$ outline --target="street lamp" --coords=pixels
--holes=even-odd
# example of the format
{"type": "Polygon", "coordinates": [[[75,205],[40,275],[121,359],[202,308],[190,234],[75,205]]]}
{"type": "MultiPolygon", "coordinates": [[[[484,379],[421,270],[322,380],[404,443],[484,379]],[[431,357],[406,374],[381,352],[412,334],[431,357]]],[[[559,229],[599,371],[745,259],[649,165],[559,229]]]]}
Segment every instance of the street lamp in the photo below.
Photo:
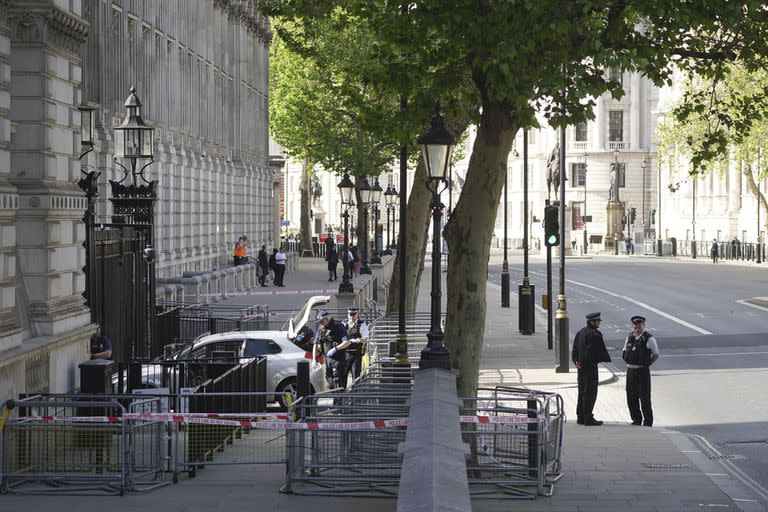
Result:
{"type": "Polygon", "coordinates": [[[362,234],[363,236],[361,240],[360,232],[358,235],[358,245],[362,241],[362,265],[360,270],[360,274],[372,274],[368,259],[368,241],[369,237],[366,232],[368,224],[368,214],[372,201],[372,194],[373,190],[369,183],[367,178],[363,178],[362,184],[357,188],[360,194],[361,204],[363,208],[363,225],[365,228],[362,234]]]}
{"type": "Polygon", "coordinates": [[[657,256],[663,256],[662,229],[662,224],[661,215],[662,211],[661,180],[661,175],[662,167],[660,159],[657,159],[658,169],[657,190],[658,188],[657,221],[657,256]]]}
{"type": "Polygon", "coordinates": [[[584,160],[584,203],[582,216],[583,230],[583,251],[586,255],[588,248],[588,240],[587,217],[587,166],[588,156],[586,151],[583,156],[584,160]]]}
{"type": "Polygon", "coordinates": [[[647,233],[647,228],[651,225],[646,214],[646,174],[647,164],[646,157],[644,156],[641,164],[642,172],[642,209],[643,237],[644,240],[647,233]]]}
{"type": "Polygon", "coordinates": [[[392,231],[390,225],[390,213],[396,201],[397,193],[393,188],[391,184],[389,184],[384,194],[385,205],[387,213],[387,244],[385,249],[383,253],[385,255],[392,255],[391,244],[391,238],[392,231]]]}
{"type": "Polygon", "coordinates": [[[348,173],[345,173],[341,181],[337,186],[341,196],[342,216],[344,220],[344,253],[342,258],[343,266],[343,274],[342,281],[339,286],[339,293],[354,293],[354,287],[350,279],[350,262],[348,257],[349,251],[349,210],[353,203],[352,199],[354,194],[354,184],[350,179],[348,173]]]}
{"type": "Polygon", "coordinates": [[[377,177],[372,188],[371,196],[371,200],[373,212],[373,231],[374,239],[373,254],[371,258],[371,264],[381,264],[378,230],[379,212],[379,206],[383,190],[380,185],[377,177]]]}
{"type": "MultiPolygon", "coordinates": [[[[619,160],[618,162],[619,150],[615,148],[613,152],[614,160],[613,167],[614,165],[616,184],[611,183],[611,188],[613,194],[614,191],[613,187],[616,186],[618,189],[619,171],[619,160]]],[[[618,232],[614,232],[614,255],[618,255],[619,253],[620,236],[618,232]]],[[[619,201],[617,190],[616,191],[616,197],[612,197],[609,199],[619,201]]],[[[612,224],[611,229],[615,229],[616,225],[615,221],[611,221],[612,224]]],[[[629,226],[627,223],[627,229],[629,232],[629,226]]],[[[622,231],[624,227],[622,222],[622,231]]]]}
{"type": "Polygon", "coordinates": [[[129,96],[124,105],[127,111],[124,119],[121,125],[114,127],[114,138],[115,144],[114,161],[125,171],[126,175],[119,183],[125,180],[128,176],[129,170],[119,163],[118,159],[129,160],[131,167],[130,173],[132,177],[133,185],[137,186],[136,179],[137,175],[146,183],[151,186],[153,182],[147,181],[143,174],[144,170],[153,162],[153,142],[152,137],[154,128],[146,124],[141,117],[141,109],[143,105],[136,94],[136,88],[131,85],[129,96]],[[138,159],[148,160],[146,164],[136,173],[138,159]]]}
{"type": "Polygon", "coordinates": [[[441,185],[445,185],[453,145],[456,139],[445,127],[439,104],[437,103],[429,131],[416,141],[422,145],[422,153],[426,167],[427,187],[432,193],[432,199],[431,203],[433,222],[432,247],[431,318],[431,328],[427,335],[428,343],[421,353],[419,368],[439,368],[451,370],[450,354],[443,344],[444,334],[441,327],[441,243],[440,222],[444,206],[440,200],[441,185]]]}

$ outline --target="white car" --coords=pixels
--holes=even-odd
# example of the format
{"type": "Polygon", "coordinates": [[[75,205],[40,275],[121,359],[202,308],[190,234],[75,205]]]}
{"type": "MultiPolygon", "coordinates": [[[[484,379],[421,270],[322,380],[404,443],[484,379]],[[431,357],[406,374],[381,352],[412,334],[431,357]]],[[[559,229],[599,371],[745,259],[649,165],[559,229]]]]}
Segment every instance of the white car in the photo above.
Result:
{"type": "MultiPolygon", "coordinates": [[[[309,340],[300,340],[303,333],[302,328],[317,316],[313,309],[328,303],[331,296],[313,296],[288,321],[287,331],[234,331],[201,336],[171,357],[177,361],[212,360],[238,360],[242,363],[258,356],[266,356],[266,391],[275,391],[271,401],[277,401],[282,408],[286,408],[283,395],[289,393],[295,396],[297,379],[297,361],[312,358],[311,348],[307,350],[309,340]]],[[[150,365],[143,368],[142,383],[145,388],[159,387],[162,385],[155,376],[162,376],[162,371],[158,365],[150,365]]],[[[314,365],[309,374],[313,392],[326,390],[327,386],[323,369],[314,365]]]]}

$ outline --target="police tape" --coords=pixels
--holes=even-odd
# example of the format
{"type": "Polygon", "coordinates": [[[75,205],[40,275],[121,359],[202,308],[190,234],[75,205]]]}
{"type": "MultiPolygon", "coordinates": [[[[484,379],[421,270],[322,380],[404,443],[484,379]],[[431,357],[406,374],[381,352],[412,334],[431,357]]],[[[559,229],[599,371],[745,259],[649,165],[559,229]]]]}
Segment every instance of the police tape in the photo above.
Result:
{"type": "MultiPolygon", "coordinates": [[[[254,418],[273,418],[273,421],[262,421],[227,419],[226,417],[241,416],[251,416],[246,414],[228,413],[126,413],[121,416],[70,416],[66,417],[46,416],[27,416],[14,419],[14,422],[25,421],[49,422],[58,423],[118,423],[124,420],[157,421],[190,424],[227,426],[271,430],[373,430],[403,427],[408,425],[408,418],[399,418],[383,420],[372,420],[356,422],[290,422],[287,415],[264,416],[263,414],[254,418]]],[[[518,416],[474,416],[464,415],[459,417],[462,424],[534,424],[543,421],[542,417],[533,418],[518,416]]]]}
{"type": "Polygon", "coordinates": [[[248,296],[284,295],[313,294],[318,294],[337,293],[339,289],[302,289],[300,290],[274,290],[258,291],[218,293],[207,293],[197,294],[198,296],[205,297],[225,297],[248,296]]]}

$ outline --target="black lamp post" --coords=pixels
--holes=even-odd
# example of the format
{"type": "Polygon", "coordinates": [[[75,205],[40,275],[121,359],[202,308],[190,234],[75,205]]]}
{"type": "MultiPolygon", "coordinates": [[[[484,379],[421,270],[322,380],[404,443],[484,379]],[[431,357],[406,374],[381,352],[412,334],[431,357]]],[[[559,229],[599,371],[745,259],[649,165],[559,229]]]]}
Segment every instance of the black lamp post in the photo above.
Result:
{"type": "MultiPolygon", "coordinates": [[[[372,199],[372,194],[373,190],[369,183],[367,178],[364,178],[362,184],[357,188],[360,195],[361,204],[363,208],[363,225],[367,228],[363,231],[367,231],[368,221],[368,215],[370,210],[372,199]]],[[[373,274],[369,265],[369,236],[364,232],[362,233],[358,233],[358,246],[362,241],[362,265],[360,270],[360,274],[373,274]]]]}
{"type": "Polygon", "coordinates": [[[439,368],[451,370],[450,354],[443,344],[444,334],[441,327],[441,240],[440,222],[444,206],[440,200],[441,185],[445,183],[455,137],[446,130],[438,102],[432,119],[431,127],[425,135],[419,138],[417,142],[422,145],[422,152],[426,168],[427,179],[427,187],[432,193],[432,199],[431,203],[433,222],[432,245],[431,320],[430,330],[427,335],[428,343],[421,353],[419,368],[439,368]]]}
{"type": "Polygon", "coordinates": [[[350,262],[348,257],[349,251],[349,210],[353,202],[352,200],[354,192],[354,183],[350,180],[349,175],[345,173],[341,182],[337,185],[341,196],[342,216],[344,220],[344,253],[342,257],[343,267],[343,274],[342,281],[339,286],[339,293],[354,293],[354,287],[350,279],[350,262]]]}
{"type": "Polygon", "coordinates": [[[372,212],[373,214],[372,218],[374,242],[373,249],[373,254],[371,258],[371,264],[381,264],[381,254],[379,244],[378,228],[379,214],[379,207],[383,190],[380,185],[377,177],[372,188],[371,195],[372,212]]]}
{"type": "Polygon", "coordinates": [[[387,213],[387,244],[385,249],[383,252],[384,255],[392,255],[391,244],[392,234],[392,230],[390,224],[390,213],[393,207],[397,194],[393,188],[390,183],[384,193],[385,206],[387,213]]]}
{"type": "Polygon", "coordinates": [[[586,256],[588,249],[588,244],[587,211],[587,176],[588,156],[586,152],[584,154],[584,203],[582,216],[583,230],[583,252],[586,256]]]}
{"type": "Polygon", "coordinates": [[[114,127],[115,148],[114,161],[125,171],[126,175],[120,182],[127,178],[129,171],[117,159],[124,159],[130,162],[133,185],[137,185],[136,179],[138,175],[146,184],[151,184],[143,175],[144,170],[153,162],[153,141],[152,137],[154,128],[146,124],[141,117],[141,110],[142,104],[137,96],[135,87],[131,86],[129,96],[124,105],[128,111],[121,125],[114,127]],[[147,160],[146,164],[136,173],[138,159],[147,160]]]}
{"type": "MultiPolygon", "coordinates": [[[[97,180],[100,174],[97,170],[87,172],[81,167],[81,178],[77,185],[86,193],[87,205],[83,218],[85,226],[85,237],[84,244],[86,252],[86,262],[83,270],[86,277],[84,296],[86,300],[85,305],[90,307],[93,303],[92,299],[94,294],[95,280],[91,271],[95,260],[95,254],[91,247],[93,238],[92,232],[94,223],[95,209],[95,199],[98,194],[98,184],[97,180]]],[[[93,123],[93,115],[95,108],[83,104],[78,109],[81,115],[81,146],[87,148],[79,156],[80,160],[93,150],[94,146],[93,123]]],[[[95,311],[91,309],[91,319],[95,322],[95,311]]]]}

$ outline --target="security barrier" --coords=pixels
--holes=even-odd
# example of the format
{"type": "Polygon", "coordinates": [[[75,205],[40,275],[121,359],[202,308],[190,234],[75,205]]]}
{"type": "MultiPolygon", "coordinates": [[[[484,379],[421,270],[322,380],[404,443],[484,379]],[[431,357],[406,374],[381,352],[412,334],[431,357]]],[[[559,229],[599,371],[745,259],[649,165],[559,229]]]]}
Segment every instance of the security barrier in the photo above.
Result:
{"type": "MultiPolygon", "coordinates": [[[[6,402],[3,407],[6,420],[0,426],[0,488],[3,492],[65,494],[120,494],[150,490],[168,484],[163,479],[163,463],[161,441],[166,425],[156,419],[127,420],[122,417],[126,409],[115,400],[92,401],[63,399],[59,400],[45,400],[34,398],[6,402]]],[[[160,404],[143,400],[141,408],[157,410],[160,404]]]]}

